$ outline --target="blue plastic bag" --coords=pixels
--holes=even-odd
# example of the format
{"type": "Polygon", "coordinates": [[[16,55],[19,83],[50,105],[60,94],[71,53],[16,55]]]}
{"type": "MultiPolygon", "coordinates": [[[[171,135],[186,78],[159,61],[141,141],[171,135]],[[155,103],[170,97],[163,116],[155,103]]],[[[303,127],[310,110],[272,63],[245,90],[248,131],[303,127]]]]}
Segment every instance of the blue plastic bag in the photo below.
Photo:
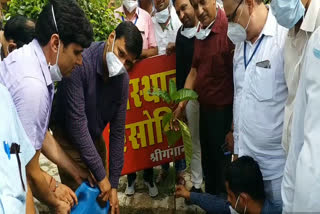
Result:
{"type": "Polygon", "coordinates": [[[76,205],[72,208],[71,213],[72,214],[85,214],[89,213],[94,214],[107,214],[109,209],[109,201],[107,202],[105,207],[101,207],[97,201],[97,198],[100,193],[100,191],[98,187],[96,187],[92,188],[87,182],[83,182],[78,188],[75,193],[78,199],[78,205],[76,205]]]}

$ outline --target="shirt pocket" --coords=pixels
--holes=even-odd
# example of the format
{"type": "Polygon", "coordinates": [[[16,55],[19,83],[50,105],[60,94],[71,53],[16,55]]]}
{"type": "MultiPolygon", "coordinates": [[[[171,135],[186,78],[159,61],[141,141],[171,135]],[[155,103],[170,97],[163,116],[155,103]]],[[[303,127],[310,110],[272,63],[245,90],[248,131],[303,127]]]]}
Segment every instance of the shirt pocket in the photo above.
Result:
{"type": "Polygon", "coordinates": [[[251,91],[254,97],[260,102],[269,100],[273,98],[274,86],[275,77],[275,73],[274,70],[267,68],[256,67],[255,73],[251,74],[253,75],[252,80],[251,87],[251,91]]]}

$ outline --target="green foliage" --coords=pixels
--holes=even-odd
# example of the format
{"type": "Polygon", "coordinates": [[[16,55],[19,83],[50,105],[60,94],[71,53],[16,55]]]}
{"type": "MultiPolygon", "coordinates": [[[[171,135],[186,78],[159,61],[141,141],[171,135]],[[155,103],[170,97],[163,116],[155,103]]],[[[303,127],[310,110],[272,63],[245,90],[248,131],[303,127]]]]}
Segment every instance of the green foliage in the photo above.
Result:
{"type": "Polygon", "coordinates": [[[188,89],[181,89],[177,91],[175,81],[171,79],[169,82],[169,94],[167,91],[163,91],[157,88],[153,89],[153,91],[149,92],[150,95],[159,97],[169,104],[176,104],[182,101],[189,100],[196,100],[198,97],[197,93],[195,91],[188,89]]]}
{"type": "MultiPolygon", "coordinates": [[[[108,8],[109,0],[76,0],[84,11],[86,15],[93,27],[94,33],[94,37],[95,41],[102,41],[107,39],[109,34],[113,31],[120,21],[114,17],[114,7],[108,8]]],[[[32,19],[37,20],[38,16],[40,13],[43,7],[49,0],[11,0],[8,4],[8,10],[4,18],[7,20],[12,16],[17,15],[22,15],[32,19]]]]}
{"type": "Polygon", "coordinates": [[[79,4],[82,8],[86,14],[92,25],[94,30],[95,40],[96,41],[102,41],[107,39],[109,34],[111,33],[120,22],[120,20],[116,19],[114,15],[114,9],[116,8],[110,7],[112,8],[108,8],[109,0],[77,0],[79,4]]]}
{"type": "Polygon", "coordinates": [[[196,92],[192,90],[188,89],[182,89],[180,90],[175,92],[171,97],[171,99],[172,99],[174,103],[178,103],[182,101],[189,100],[194,100],[198,98],[198,96],[196,92]]]}
{"type": "Polygon", "coordinates": [[[178,121],[181,132],[184,144],[185,157],[187,165],[190,165],[192,156],[192,140],[190,131],[188,127],[183,121],[179,120],[178,121]]]}
{"type": "MultiPolygon", "coordinates": [[[[174,147],[177,141],[182,137],[184,145],[185,153],[185,158],[188,167],[190,165],[192,153],[192,143],[191,138],[190,131],[187,125],[182,121],[174,118],[173,112],[164,115],[162,121],[162,126],[170,147],[174,147]],[[176,122],[177,120],[179,129],[176,131],[168,128],[168,124],[176,122]]],[[[177,91],[176,84],[174,80],[169,80],[169,94],[167,91],[163,91],[159,89],[153,89],[153,91],[148,93],[154,96],[159,97],[169,104],[176,104],[182,101],[189,100],[194,100],[198,98],[198,96],[196,92],[192,90],[186,89],[182,89],[177,91]]]]}
{"type": "Polygon", "coordinates": [[[166,127],[169,123],[173,116],[173,114],[171,111],[170,113],[167,113],[163,116],[162,121],[162,126],[165,130],[166,127]]]}

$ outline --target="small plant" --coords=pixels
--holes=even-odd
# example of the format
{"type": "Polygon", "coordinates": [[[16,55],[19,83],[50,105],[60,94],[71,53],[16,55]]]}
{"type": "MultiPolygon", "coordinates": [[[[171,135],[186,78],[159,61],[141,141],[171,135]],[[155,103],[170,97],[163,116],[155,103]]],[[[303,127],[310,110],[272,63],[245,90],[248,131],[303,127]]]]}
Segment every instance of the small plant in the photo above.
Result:
{"type": "MultiPolygon", "coordinates": [[[[168,113],[163,116],[162,123],[162,127],[170,148],[174,148],[177,142],[182,138],[184,146],[185,157],[187,168],[190,164],[192,155],[192,143],[190,131],[186,123],[181,120],[177,118],[174,118],[174,114],[172,112],[168,113]],[[174,130],[172,127],[174,122],[179,128],[174,130]]],[[[196,92],[192,90],[188,89],[181,89],[177,91],[175,81],[171,79],[169,82],[169,94],[167,91],[163,91],[157,88],[150,92],[149,91],[150,95],[160,97],[164,101],[169,104],[170,108],[172,109],[179,103],[183,101],[194,100],[198,98],[198,96],[196,92]]],[[[174,196],[174,214],[176,210],[176,201],[174,196]]],[[[175,166],[175,154],[173,151],[173,156],[172,160],[175,166]]],[[[175,176],[174,174],[174,184],[175,182],[175,176]]]]}

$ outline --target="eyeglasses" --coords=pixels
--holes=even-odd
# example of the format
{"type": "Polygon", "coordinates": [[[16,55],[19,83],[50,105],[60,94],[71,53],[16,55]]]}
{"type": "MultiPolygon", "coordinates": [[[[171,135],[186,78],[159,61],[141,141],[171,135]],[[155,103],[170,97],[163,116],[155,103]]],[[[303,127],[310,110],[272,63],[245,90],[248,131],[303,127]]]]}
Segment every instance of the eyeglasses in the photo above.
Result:
{"type": "Polygon", "coordinates": [[[243,0],[241,0],[240,3],[239,3],[234,11],[231,16],[227,16],[228,20],[228,22],[233,22],[236,15],[237,11],[241,4],[242,4],[243,0]]]}

